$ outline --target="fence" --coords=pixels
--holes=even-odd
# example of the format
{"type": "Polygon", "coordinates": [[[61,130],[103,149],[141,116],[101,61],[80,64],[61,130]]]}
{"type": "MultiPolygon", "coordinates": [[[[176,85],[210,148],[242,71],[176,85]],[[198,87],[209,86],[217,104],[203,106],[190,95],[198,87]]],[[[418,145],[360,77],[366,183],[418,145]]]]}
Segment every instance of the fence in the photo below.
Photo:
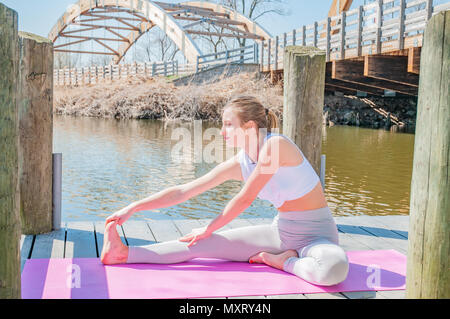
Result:
{"type": "Polygon", "coordinates": [[[144,77],[167,76],[172,76],[185,73],[191,73],[194,68],[195,70],[195,65],[184,65],[180,68],[178,65],[178,61],[167,61],[169,62],[147,63],[142,63],[122,64],[102,66],[96,66],[77,68],[69,68],[54,70],[54,84],[59,86],[68,85],[81,85],[115,81],[139,76],[144,77]]]}
{"type": "Polygon", "coordinates": [[[433,0],[377,0],[371,3],[343,13],[339,16],[331,17],[283,34],[272,39],[262,41],[260,57],[261,71],[283,69],[283,48],[290,45],[314,46],[326,51],[326,57],[328,61],[386,52],[422,46],[422,37],[427,21],[438,12],[450,9],[450,3],[433,6],[433,0]]]}
{"type": "Polygon", "coordinates": [[[255,44],[235,49],[204,55],[197,57],[196,63],[186,64],[179,64],[178,61],[172,61],[152,63],[140,63],[124,64],[101,66],[95,66],[79,68],[69,68],[54,70],[54,84],[59,86],[92,84],[99,83],[117,81],[135,77],[140,77],[145,78],[159,76],[171,76],[186,75],[198,72],[212,67],[230,63],[243,63],[250,62],[257,63],[258,59],[258,46],[255,42],[255,44]]]}

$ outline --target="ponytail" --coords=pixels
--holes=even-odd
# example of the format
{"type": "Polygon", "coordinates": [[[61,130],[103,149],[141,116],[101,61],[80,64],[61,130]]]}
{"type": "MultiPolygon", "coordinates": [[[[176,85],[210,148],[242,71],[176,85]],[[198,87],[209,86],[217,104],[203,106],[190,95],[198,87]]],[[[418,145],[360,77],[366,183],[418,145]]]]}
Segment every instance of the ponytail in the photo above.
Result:
{"type": "Polygon", "coordinates": [[[270,110],[266,109],[267,110],[267,128],[268,132],[272,132],[272,130],[278,128],[279,126],[278,122],[278,118],[274,112],[270,110]]]}

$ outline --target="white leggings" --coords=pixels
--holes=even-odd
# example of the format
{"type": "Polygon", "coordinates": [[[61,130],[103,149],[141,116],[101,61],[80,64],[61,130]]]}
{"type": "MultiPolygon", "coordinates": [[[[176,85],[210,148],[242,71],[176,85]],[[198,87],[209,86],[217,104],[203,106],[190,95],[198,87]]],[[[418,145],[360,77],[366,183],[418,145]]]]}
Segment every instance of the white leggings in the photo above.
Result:
{"type": "Polygon", "coordinates": [[[296,250],[299,257],[291,257],[286,260],[283,266],[283,270],[293,274],[313,284],[328,286],[338,284],[346,278],[349,266],[347,256],[343,249],[338,244],[338,234],[336,225],[328,206],[320,209],[295,212],[285,212],[277,214],[271,224],[249,226],[216,232],[209,237],[199,241],[191,247],[187,247],[188,242],[180,242],[178,239],[144,246],[130,246],[127,263],[146,263],[169,264],[183,262],[198,257],[224,259],[234,261],[246,262],[254,255],[262,251],[274,254],[278,254],[290,249],[296,250]]]}

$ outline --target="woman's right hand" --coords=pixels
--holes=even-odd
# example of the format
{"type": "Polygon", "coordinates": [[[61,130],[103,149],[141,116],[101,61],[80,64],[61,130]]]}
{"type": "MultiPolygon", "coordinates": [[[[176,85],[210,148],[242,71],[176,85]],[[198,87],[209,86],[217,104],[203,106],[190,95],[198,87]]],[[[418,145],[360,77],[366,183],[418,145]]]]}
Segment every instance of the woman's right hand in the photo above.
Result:
{"type": "Polygon", "coordinates": [[[114,213],[106,219],[106,224],[107,224],[112,221],[117,221],[119,226],[120,225],[121,225],[128,220],[128,219],[133,213],[130,208],[126,207],[114,213]]]}

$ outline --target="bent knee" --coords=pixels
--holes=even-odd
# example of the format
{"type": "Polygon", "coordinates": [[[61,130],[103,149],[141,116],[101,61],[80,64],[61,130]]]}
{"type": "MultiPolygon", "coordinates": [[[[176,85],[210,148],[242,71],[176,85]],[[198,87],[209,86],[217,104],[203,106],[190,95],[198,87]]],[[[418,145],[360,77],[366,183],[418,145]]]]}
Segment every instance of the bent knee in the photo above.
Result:
{"type": "Polygon", "coordinates": [[[322,274],[318,280],[318,285],[330,286],[338,284],[344,281],[346,278],[348,274],[349,269],[349,265],[347,261],[341,261],[333,265],[322,274]]]}
{"type": "Polygon", "coordinates": [[[344,251],[344,254],[339,256],[335,255],[333,259],[326,262],[322,262],[322,268],[317,279],[317,284],[326,286],[330,286],[338,284],[344,281],[348,275],[349,269],[349,264],[347,256],[344,251]]]}
{"type": "Polygon", "coordinates": [[[331,249],[327,249],[327,252],[323,254],[321,260],[319,261],[320,269],[317,276],[316,280],[318,285],[329,286],[335,285],[340,283],[344,281],[348,274],[349,268],[349,264],[347,256],[344,250],[340,246],[336,246],[331,249]]]}

